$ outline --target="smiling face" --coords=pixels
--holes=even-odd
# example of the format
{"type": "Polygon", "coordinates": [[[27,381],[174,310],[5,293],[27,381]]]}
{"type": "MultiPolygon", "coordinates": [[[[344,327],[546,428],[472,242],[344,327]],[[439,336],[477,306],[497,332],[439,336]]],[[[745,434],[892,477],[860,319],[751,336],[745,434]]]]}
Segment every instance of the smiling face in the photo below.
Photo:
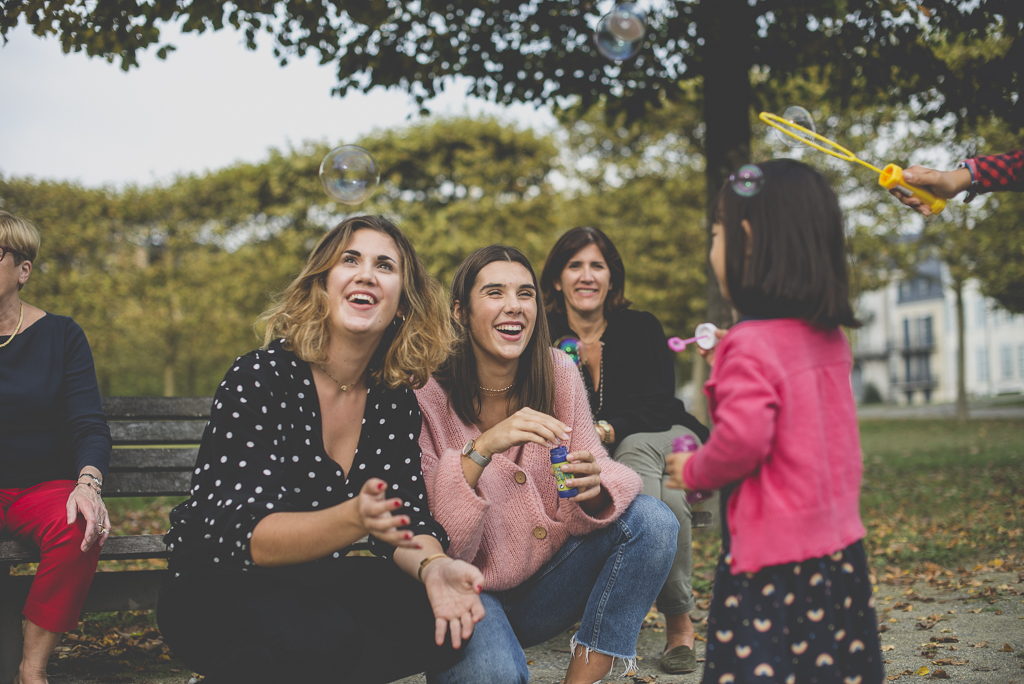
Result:
{"type": "Polygon", "coordinates": [[[365,228],[356,230],[338,261],[328,273],[325,285],[329,304],[328,316],[332,336],[351,337],[381,337],[398,312],[402,292],[401,259],[399,251],[391,237],[376,230],[365,228]]]}
{"type": "Polygon", "coordinates": [[[589,314],[602,311],[611,286],[611,274],[603,254],[596,244],[591,243],[581,249],[570,258],[559,277],[553,284],[555,290],[563,293],[566,309],[580,315],[589,314]]]}
{"type": "MultiPolygon", "coordinates": [[[[495,261],[486,265],[479,271],[469,296],[467,325],[477,362],[489,359],[505,363],[518,359],[523,353],[532,337],[537,318],[537,291],[530,272],[518,262],[495,261]]],[[[456,304],[456,315],[464,316],[462,307],[456,304]]]]}

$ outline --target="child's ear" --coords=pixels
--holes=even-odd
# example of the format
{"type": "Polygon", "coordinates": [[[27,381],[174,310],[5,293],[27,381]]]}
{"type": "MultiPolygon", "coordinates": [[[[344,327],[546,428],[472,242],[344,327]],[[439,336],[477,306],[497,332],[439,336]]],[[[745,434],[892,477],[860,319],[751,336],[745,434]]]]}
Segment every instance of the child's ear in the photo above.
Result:
{"type": "Polygon", "coordinates": [[[746,235],[745,256],[749,258],[752,253],[752,227],[748,219],[742,219],[741,225],[746,235]]]}

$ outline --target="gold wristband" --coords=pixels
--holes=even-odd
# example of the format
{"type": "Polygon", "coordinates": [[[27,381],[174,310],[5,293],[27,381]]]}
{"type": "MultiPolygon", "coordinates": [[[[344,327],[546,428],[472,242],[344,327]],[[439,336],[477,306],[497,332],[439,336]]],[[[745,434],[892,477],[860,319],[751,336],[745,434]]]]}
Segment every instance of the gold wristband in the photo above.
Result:
{"type": "Polygon", "coordinates": [[[427,557],[420,562],[417,577],[422,584],[423,580],[422,575],[425,567],[435,560],[442,558],[446,558],[448,556],[442,552],[438,554],[434,554],[427,557]]]}

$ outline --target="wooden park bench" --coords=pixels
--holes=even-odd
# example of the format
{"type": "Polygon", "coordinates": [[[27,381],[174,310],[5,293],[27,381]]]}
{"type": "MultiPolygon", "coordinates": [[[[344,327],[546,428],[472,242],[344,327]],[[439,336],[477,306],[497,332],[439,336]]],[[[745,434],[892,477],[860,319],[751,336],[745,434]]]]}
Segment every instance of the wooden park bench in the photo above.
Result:
{"type": "MultiPolygon", "coordinates": [[[[210,414],[211,398],[110,397],[103,400],[103,407],[108,419],[114,446],[109,470],[103,489],[103,497],[187,496],[200,440],[210,414]]],[[[0,684],[10,684],[17,673],[22,651],[22,610],[33,576],[10,576],[10,567],[17,564],[39,562],[38,551],[9,538],[0,540],[0,684]]],[[[99,612],[152,609],[156,607],[157,592],[167,570],[96,572],[83,612],[99,612]]],[[[119,535],[116,527],[102,548],[100,560],[159,559],[169,555],[160,535],[119,535]]]]}
{"type": "MultiPolygon", "coordinates": [[[[211,398],[107,397],[103,401],[114,444],[109,471],[103,489],[103,497],[187,496],[201,438],[209,417],[211,398]]],[[[9,574],[12,565],[39,562],[38,551],[8,538],[0,540],[0,684],[10,684],[17,673],[22,651],[22,610],[33,576],[29,575],[13,576],[9,574]]],[[[127,570],[110,572],[96,572],[82,612],[102,612],[155,609],[159,587],[167,570],[127,570]]],[[[116,528],[102,548],[100,560],[161,559],[169,556],[161,535],[119,535],[116,528]]],[[[714,521],[711,511],[693,511],[693,527],[710,527],[714,521]]]]}

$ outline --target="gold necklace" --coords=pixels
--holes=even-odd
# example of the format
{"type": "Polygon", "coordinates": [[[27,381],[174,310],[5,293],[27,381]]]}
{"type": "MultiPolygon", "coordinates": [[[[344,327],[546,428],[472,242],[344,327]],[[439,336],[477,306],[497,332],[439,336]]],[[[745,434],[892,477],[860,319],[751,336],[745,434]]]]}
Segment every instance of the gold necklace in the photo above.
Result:
{"type": "Polygon", "coordinates": [[[500,394],[504,393],[508,391],[514,387],[515,383],[501,389],[494,389],[486,388],[478,384],[479,389],[485,392],[493,394],[500,394]]]}
{"type": "Polygon", "coordinates": [[[351,383],[347,384],[343,384],[339,381],[320,363],[318,363],[319,368],[333,381],[338,385],[342,392],[346,392],[350,387],[354,387],[359,381],[359,379],[351,383]]]}
{"type": "Polygon", "coordinates": [[[23,321],[24,309],[24,304],[22,301],[21,303],[19,320],[15,330],[8,339],[8,340],[1,344],[0,345],[0,349],[6,346],[13,340],[20,330],[23,321]]]}

